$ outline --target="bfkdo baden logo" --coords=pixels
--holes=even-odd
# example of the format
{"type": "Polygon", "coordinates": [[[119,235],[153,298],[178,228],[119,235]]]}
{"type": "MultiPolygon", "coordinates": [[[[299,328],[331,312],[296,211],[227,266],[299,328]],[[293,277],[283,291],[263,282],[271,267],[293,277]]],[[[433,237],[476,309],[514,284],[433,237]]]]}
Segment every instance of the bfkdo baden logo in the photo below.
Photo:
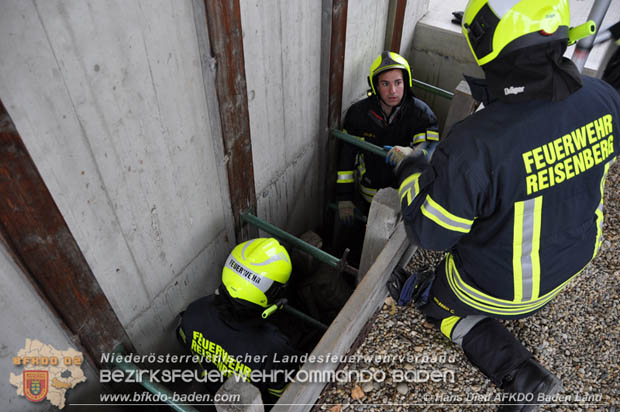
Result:
{"type": "Polygon", "coordinates": [[[48,377],[49,375],[47,370],[44,371],[38,370],[23,371],[23,391],[26,398],[33,402],[39,402],[46,398],[48,391],[48,377]]]}
{"type": "Polygon", "coordinates": [[[64,350],[58,350],[37,340],[26,339],[26,344],[13,358],[13,365],[18,368],[22,368],[21,374],[10,373],[10,383],[17,388],[16,393],[32,402],[39,402],[46,400],[59,409],[63,409],[66,402],[66,392],[82,382],[86,382],[86,378],[81,368],[83,361],[83,354],[71,348],[64,350]]]}

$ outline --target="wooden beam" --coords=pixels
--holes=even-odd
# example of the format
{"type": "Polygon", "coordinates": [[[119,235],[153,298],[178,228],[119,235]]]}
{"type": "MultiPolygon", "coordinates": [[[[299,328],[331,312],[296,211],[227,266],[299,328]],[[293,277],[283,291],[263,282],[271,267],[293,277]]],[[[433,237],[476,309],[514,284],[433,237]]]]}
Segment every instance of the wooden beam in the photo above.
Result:
{"type": "MultiPolygon", "coordinates": [[[[331,5],[331,26],[329,60],[328,99],[327,130],[341,127],[342,100],[346,38],[348,0],[332,0],[331,5]]],[[[335,196],[335,179],[337,168],[337,155],[339,144],[330,134],[327,140],[327,170],[325,176],[325,193],[324,198],[328,204],[333,201],[335,196]]],[[[330,223],[324,222],[327,227],[330,223]]]]}
{"type": "Polygon", "coordinates": [[[256,211],[257,207],[254,179],[254,175],[245,69],[241,20],[239,0],[204,0],[207,24],[212,53],[216,61],[216,90],[219,103],[221,126],[228,175],[231,204],[235,225],[235,233],[238,242],[257,236],[259,231],[249,225],[242,225],[240,214],[249,210],[256,211]]]}
{"type": "Polygon", "coordinates": [[[407,0],[390,0],[388,15],[388,21],[386,27],[385,49],[395,52],[400,54],[400,50],[403,30],[405,10],[406,8],[407,0]]]}
{"type": "Polygon", "coordinates": [[[83,349],[94,365],[101,368],[100,359],[102,353],[111,352],[117,344],[121,343],[130,350],[134,350],[125,331],[87,263],[78,245],[40,175],[21,138],[4,106],[0,100],[0,236],[16,263],[23,271],[35,289],[61,321],[61,325],[73,335],[74,342],[83,349]]]}

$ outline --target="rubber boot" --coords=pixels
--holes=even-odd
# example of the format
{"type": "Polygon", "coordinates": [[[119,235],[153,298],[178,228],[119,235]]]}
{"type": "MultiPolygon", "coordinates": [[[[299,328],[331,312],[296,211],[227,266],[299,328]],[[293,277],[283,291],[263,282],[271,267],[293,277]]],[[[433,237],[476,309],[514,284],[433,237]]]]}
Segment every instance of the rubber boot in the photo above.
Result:
{"type": "Polygon", "coordinates": [[[466,356],[476,366],[497,386],[504,390],[503,403],[499,410],[506,411],[534,411],[538,409],[537,403],[549,403],[542,394],[550,396],[555,394],[562,389],[561,381],[532,358],[532,354],[497,320],[492,318],[486,318],[474,326],[463,338],[462,347],[466,356]]]}
{"type": "Polygon", "coordinates": [[[531,358],[528,360],[512,375],[507,376],[504,381],[503,388],[506,396],[504,399],[506,404],[501,406],[498,410],[503,412],[512,411],[534,411],[538,410],[538,404],[553,403],[551,397],[563,389],[561,380],[554,375],[535,360],[531,358]]]}

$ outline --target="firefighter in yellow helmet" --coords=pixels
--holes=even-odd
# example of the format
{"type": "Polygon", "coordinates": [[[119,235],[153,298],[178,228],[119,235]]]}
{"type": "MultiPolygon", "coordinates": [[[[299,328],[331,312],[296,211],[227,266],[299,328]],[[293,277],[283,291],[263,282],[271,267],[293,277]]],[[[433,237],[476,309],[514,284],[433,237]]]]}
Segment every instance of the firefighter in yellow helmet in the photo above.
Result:
{"type": "MultiPolygon", "coordinates": [[[[436,116],[427,104],[412,94],[412,75],[410,66],[406,59],[394,52],[384,51],[373,62],[369,71],[368,81],[370,88],[369,96],[353,104],[347,111],[343,124],[344,131],[380,147],[397,145],[406,146],[415,145],[427,141],[437,141],[439,137],[436,116]]],[[[361,224],[355,226],[354,211],[356,207],[362,215],[367,215],[371,200],[379,189],[389,187],[397,187],[397,179],[382,157],[367,153],[347,143],[342,143],[339,150],[336,183],[336,195],[339,221],[349,227],[343,235],[353,254],[361,251],[365,225],[361,224]],[[350,245],[353,239],[360,239],[360,245],[350,245]]]]}
{"type": "Polygon", "coordinates": [[[182,314],[181,324],[177,330],[177,337],[191,353],[201,357],[201,364],[208,376],[213,376],[213,371],[219,371],[219,378],[206,380],[210,392],[214,394],[228,376],[235,374],[245,378],[260,389],[264,405],[275,403],[288,383],[284,372],[297,370],[298,364],[282,362],[289,355],[301,355],[290,344],[287,338],[276,326],[261,318],[261,312],[278,298],[289,279],[292,269],[289,253],[274,238],[258,238],[241,243],[234,248],[228,257],[222,271],[222,284],[218,289],[218,293],[201,298],[191,303],[182,314]]]}
{"type": "Polygon", "coordinates": [[[474,57],[485,73],[485,80],[469,81],[474,96],[485,103],[484,108],[453,127],[447,137],[440,142],[430,163],[419,153],[407,147],[396,147],[387,154],[399,177],[402,212],[409,238],[424,248],[449,251],[434,271],[405,276],[395,273],[387,284],[390,294],[402,304],[412,301],[445,336],[461,347],[470,361],[510,396],[503,410],[535,410],[541,394],[551,395],[562,389],[561,380],[534,359],[531,353],[497,319],[514,319],[528,317],[542,308],[561,292],[572,279],[579,282],[579,274],[598,252],[601,245],[604,212],[603,195],[607,173],[618,154],[618,120],[620,116],[620,95],[605,82],[580,75],[574,64],[562,56],[569,41],[577,40],[569,27],[569,5],[567,0],[470,0],[464,12],[462,29],[474,57]]]}

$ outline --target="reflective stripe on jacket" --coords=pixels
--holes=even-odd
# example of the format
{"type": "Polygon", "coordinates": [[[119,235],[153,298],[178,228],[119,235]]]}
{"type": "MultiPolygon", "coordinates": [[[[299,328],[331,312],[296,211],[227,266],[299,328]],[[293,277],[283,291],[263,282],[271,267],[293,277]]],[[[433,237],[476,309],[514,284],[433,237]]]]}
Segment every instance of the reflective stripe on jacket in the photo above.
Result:
{"type": "Polygon", "coordinates": [[[584,78],[584,86],[565,99],[557,102],[535,101],[511,104],[495,102],[454,126],[448,137],[439,144],[430,164],[406,164],[403,168],[399,192],[408,234],[424,248],[449,251],[445,271],[450,288],[461,301],[481,311],[496,314],[522,314],[534,311],[550,301],[597,253],[602,240],[604,182],[608,171],[618,152],[618,123],[620,119],[620,95],[608,85],[596,79],[584,78]]]}
{"type": "MultiPolygon", "coordinates": [[[[352,105],[347,112],[344,122],[344,129],[347,133],[362,138],[366,141],[381,147],[388,145],[408,146],[428,140],[438,140],[437,119],[433,112],[423,101],[411,96],[405,96],[402,103],[396,110],[389,122],[385,117],[381,109],[376,96],[371,96],[352,105]]],[[[386,165],[384,158],[365,152],[358,148],[349,144],[341,142],[338,164],[338,173],[336,182],[337,200],[352,200],[355,187],[354,182],[344,178],[357,169],[359,184],[359,189],[363,197],[370,202],[378,189],[386,187],[397,187],[398,181],[390,166],[386,165]]]]}

